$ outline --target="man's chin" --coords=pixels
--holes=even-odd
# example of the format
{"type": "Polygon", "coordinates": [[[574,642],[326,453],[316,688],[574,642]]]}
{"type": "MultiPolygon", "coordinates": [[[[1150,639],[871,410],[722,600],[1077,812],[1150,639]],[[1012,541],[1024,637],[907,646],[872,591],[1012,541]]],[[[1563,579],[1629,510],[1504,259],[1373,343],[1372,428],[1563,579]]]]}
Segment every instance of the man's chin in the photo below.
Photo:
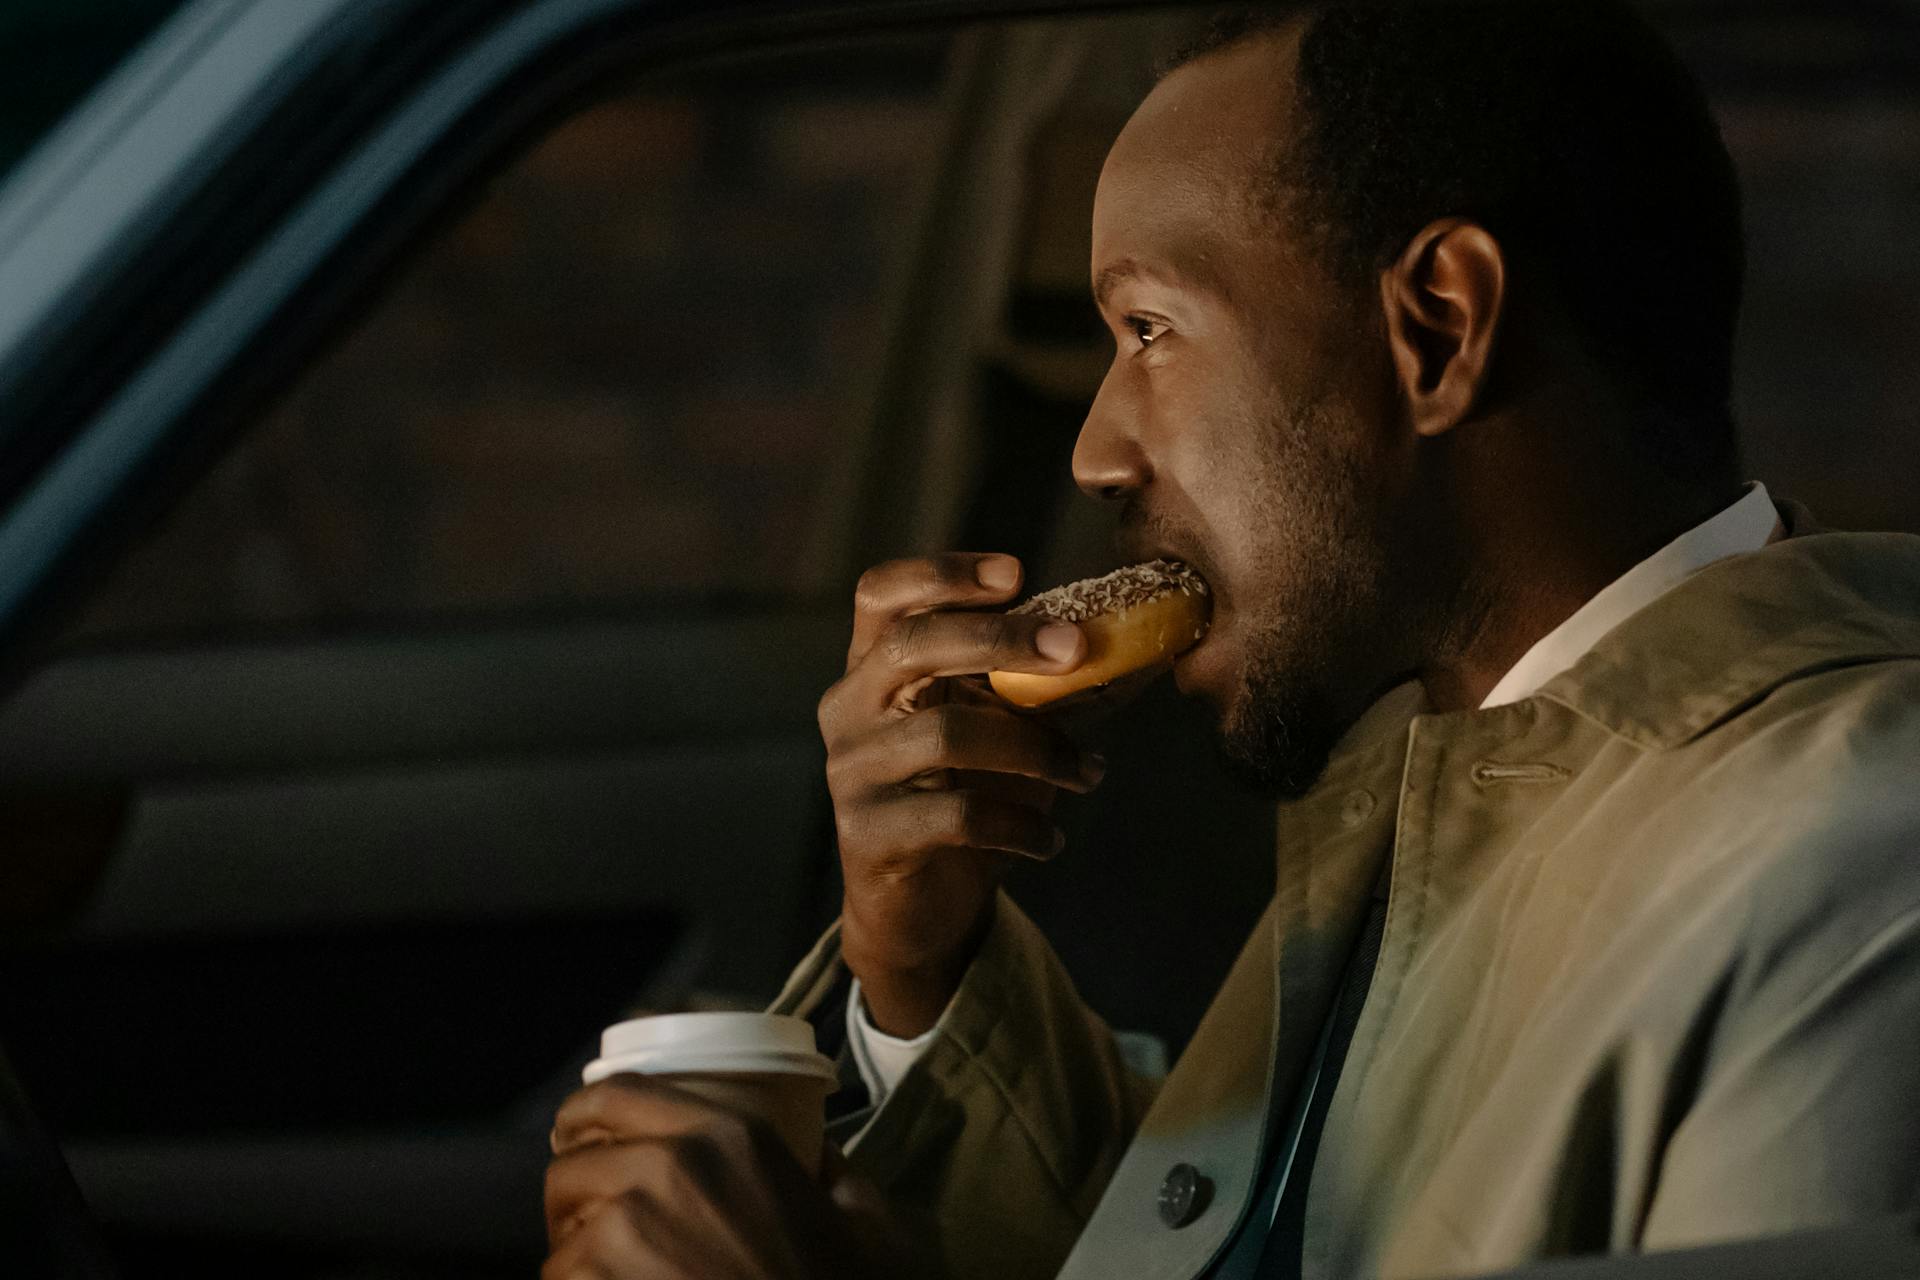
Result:
{"type": "Polygon", "coordinates": [[[1250,705],[1253,700],[1241,699],[1224,714],[1215,735],[1216,754],[1224,771],[1241,786],[1278,799],[1295,799],[1309,792],[1326,768],[1336,735],[1314,727],[1314,717],[1297,709],[1289,713],[1274,707],[1250,705]]]}
{"type": "Polygon", "coordinates": [[[1310,792],[1325,768],[1328,758],[1323,752],[1317,760],[1302,758],[1278,760],[1269,754],[1252,755],[1235,746],[1221,743],[1216,756],[1224,773],[1241,788],[1278,800],[1298,799],[1310,792]]]}

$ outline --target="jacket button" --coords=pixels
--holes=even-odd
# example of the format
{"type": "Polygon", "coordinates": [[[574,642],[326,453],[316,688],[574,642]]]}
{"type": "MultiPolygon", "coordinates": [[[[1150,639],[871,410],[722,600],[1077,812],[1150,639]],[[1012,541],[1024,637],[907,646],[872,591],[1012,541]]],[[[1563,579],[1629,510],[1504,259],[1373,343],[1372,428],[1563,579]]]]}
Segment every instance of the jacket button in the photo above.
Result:
{"type": "Polygon", "coordinates": [[[1352,826],[1359,824],[1372,814],[1376,803],[1374,796],[1366,789],[1351,791],[1345,798],[1341,814],[1341,820],[1345,825],[1352,826]]]}
{"type": "Polygon", "coordinates": [[[1198,1218],[1206,1207],[1211,1193],[1211,1182],[1189,1163],[1178,1163],[1171,1168],[1165,1177],[1157,1195],[1157,1205],[1160,1218],[1167,1227],[1175,1229],[1183,1228],[1198,1218]]]}

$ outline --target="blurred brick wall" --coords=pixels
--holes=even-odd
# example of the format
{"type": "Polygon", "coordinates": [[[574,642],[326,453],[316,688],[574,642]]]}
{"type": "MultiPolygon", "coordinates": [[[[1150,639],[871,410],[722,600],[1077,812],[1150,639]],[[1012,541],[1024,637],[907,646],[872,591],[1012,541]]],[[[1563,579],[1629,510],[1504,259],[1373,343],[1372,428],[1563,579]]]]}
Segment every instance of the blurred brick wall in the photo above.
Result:
{"type": "MultiPolygon", "coordinates": [[[[489,196],[397,281],[388,297],[128,564],[88,616],[85,631],[202,629],[226,620],[283,621],[784,593],[795,583],[837,443],[865,414],[861,388],[882,352],[889,270],[900,262],[916,176],[936,129],[937,45],[913,75],[890,70],[859,92],[865,62],[830,61],[789,76],[762,68],[732,84],[721,74],[625,97],[573,119],[499,179],[489,196]]],[[[1920,528],[1920,236],[1920,84],[1849,80],[1860,57],[1844,24],[1779,35],[1745,18],[1676,9],[1683,52],[1701,68],[1741,173],[1750,229],[1750,272],[1737,369],[1737,405],[1751,473],[1843,528],[1920,528]]],[[[1061,405],[1089,399],[1111,352],[1085,298],[1086,213],[1100,159],[1134,97],[1133,81],[1106,68],[1037,144],[1028,177],[1033,197],[1008,329],[983,353],[1061,405]]],[[[1146,61],[1124,40],[1113,57],[1128,69],[1146,61]]]]}
{"type": "Polygon", "coordinates": [[[1747,210],[1750,276],[1736,365],[1737,409],[1750,471],[1779,492],[1807,501],[1830,526],[1920,532],[1920,269],[1920,83],[1901,93],[1880,92],[1816,101],[1758,93],[1724,97],[1717,105],[1724,133],[1739,168],[1747,210]]]}
{"type": "Polygon", "coordinates": [[[913,191],[934,127],[937,57],[923,55],[924,73],[863,87],[857,72],[828,79],[757,73],[746,92],[714,75],[706,87],[635,93],[575,116],[495,181],[480,203],[414,261],[381,300],[125,563],[83,618],[81,633],[205,630],[230,622],[281,622],[790,593],[837,445],[868,409],[859,396],[883,346],[881,316],[910,226],[913,191]]]}

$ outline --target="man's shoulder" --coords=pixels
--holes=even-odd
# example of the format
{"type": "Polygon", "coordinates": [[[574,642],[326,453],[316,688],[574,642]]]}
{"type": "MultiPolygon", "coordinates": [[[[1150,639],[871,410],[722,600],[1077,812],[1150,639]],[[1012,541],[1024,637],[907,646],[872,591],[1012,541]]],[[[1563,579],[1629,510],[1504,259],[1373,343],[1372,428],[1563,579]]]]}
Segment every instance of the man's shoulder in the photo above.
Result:
{"type": "Polygon", "coordinates": [[[1846,654],[1794,674],[1672,753],[1675,767],[1685,770],[1711,758],[1740,782],[1764,783],[1768,801],[1794,807],[1875,801],[1882,807],[1920,813],[1920,777],[1913,766],[1920,761],[1920,656],[1846,654]]]}
{"type": "Polygon", "coordinates": [[[1802,675],[1670,756],[1665,764],[1693,780],[1677,799],[1714,838],[1679,854],[1683,859],[1722,860],[1746,920],[1747,946],[1757,951],[1847,949],[1920,906],[1920,700],[1920,659],[1892,658],[1846,664],[1802,675]]]}
{"type": "Polygon", "coordinates": [[[1809,697],[1834,703],[1827,712],[1840,718],[1855,713],[1920,657],[1920,537],[1896,534],[1821,534],[1797,537],[1708,566],[1645,608],[1598,643],[1582,661],[1540,691],[1630,743],[1658,752],[1689,746],[1704,737],[1747,734],[1809,697]]]}

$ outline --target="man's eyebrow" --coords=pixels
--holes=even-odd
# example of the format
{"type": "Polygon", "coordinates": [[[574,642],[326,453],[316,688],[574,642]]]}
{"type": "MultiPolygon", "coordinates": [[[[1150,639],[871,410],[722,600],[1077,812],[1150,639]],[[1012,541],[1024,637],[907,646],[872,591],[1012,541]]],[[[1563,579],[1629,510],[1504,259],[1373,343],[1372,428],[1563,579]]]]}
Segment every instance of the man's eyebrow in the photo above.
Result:
{"type": "Polygon", "coordinates": [[[1124,282],[1138,278],[1159,278],[1162,274],[1144,266],[1134,259],[1123,259],[1102,269],[1094,279],[1093,294],[1096,305],[1104,309],[1112,292],[1124,282]]]}

